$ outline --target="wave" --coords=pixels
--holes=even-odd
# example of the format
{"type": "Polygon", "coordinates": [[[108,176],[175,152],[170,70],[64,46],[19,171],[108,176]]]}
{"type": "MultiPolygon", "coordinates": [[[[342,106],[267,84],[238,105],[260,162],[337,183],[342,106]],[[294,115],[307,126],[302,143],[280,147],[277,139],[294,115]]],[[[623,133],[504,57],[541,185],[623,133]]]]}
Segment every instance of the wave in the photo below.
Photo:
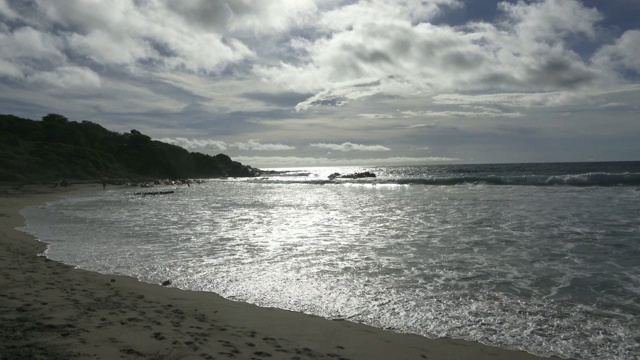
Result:
{"type": "Polygon", "coordinates": [[[483,176],[460,176],[408,179],[397,180],[399,184],[447,185],[479,184],[490,185],[548,186],[633,186],[640,185],[640,173],[613,174],[607,173],[588,173],[586,174],[554,175],[536,175],[502,176],[491,175],[483,176]]]}
{"type": "Polygon", "coordinates": [[[386,178],[382,177],[362,179],[339,179],[331,180],[307,179],[293,180],[275,177],[263,178],[258,181],[282,183],[301,183],[322,185],[339,184],[368,184],[375,185],[379,184],[402,185],[491,185],[498,186],[502,185],[519,186],[580,186],[584,187],[591,186],[640,186],[640,173],[587,173],[583,174],[549,175],[459,175],[418,177],[404,178],[386,178]]]}

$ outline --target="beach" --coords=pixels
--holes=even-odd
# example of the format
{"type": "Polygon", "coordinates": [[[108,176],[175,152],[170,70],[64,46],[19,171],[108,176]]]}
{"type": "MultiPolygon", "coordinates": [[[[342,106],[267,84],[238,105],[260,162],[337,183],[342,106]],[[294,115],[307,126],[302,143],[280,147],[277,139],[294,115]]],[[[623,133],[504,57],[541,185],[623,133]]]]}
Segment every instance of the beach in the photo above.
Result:
{"type": "Polygon", "coordinates": [[[16,229],[25,224],[19,212],[23,207],[40,205],[64,196],[78,196],[85,192],[102,191],[101,184],[84,184],[67,187],[54,187],[47,185],[28,186],[18,189],[3,187],[0,193],[0,359],[316,359],[541,359],[525,352],[500,349],[473,342],[451,339],[430,339],[415,335],[397,333],[346,321],[329,320],[310,315],[227,300],[211,292],[186,291],[159,284],[148,284],[129,277],[106,275],[77,269],[39,256],[46,248],[45,244],[16,229]]]}

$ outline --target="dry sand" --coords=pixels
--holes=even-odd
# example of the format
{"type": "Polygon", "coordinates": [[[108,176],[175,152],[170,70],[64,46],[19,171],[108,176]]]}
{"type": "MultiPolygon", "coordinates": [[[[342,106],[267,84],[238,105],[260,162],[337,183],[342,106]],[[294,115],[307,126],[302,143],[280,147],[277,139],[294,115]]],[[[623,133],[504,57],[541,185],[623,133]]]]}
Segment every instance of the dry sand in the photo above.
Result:
{"type": "Polygon", "coordinates": [[[396,333],[345,321],[333,321],[298,313],[230,301],[212,293],[185,291],[159,285],[141,283],[132,278],[100,274],[76,269],[37,255],[44,251],[46,245],[15,229],[24,225],[24,220],[19,214],[20,209],[84,191],[101,191],[101,185],[85,185],[64,188],[39,185],[18,189],[0,188],[0,359],[355,359],[475,359],[541,359],[523,352],[504,350],[472,342],[447,339],[432,340],[419,336],[396,333]]]}

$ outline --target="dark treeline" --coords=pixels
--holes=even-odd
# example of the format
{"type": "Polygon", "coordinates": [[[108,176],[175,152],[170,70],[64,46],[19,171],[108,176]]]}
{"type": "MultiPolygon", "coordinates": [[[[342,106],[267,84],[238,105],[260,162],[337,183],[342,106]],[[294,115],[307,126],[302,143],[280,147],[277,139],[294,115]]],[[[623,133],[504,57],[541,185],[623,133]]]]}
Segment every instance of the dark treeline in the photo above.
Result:
{"type": "Polygon", "coordinates": [[[95,123],[88,121],[74,122],[59,114],[48,114],[39,121],[20,118],[12,115],[0,115],[0,181],[33,181],[70,179],[87,180],[105,178],[167,178],[174,179],[187,178],[238,177],[257,176],[258,170],[231,160],[227,155],[221,154],[214,156],[197,153],[191,153],[180,147],[156,141],[136,130],[131,130],[129,134],[110,131],[95,123]]]}

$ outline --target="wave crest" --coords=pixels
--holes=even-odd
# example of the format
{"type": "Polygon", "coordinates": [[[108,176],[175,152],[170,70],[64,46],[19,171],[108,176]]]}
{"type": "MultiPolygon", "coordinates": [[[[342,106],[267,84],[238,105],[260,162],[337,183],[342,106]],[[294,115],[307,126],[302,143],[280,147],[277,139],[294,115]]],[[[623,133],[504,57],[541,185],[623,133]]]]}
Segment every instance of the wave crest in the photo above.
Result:
{"type": "Polygon", "coordinates": [[[399,178],[387,178],[381,177],[370,179],[347,179],[323,180],[306,178],[295,180],[279,177],[263,178],[259,181],[270,181],[280,183],[302,183],[322,185],[337,184],[363,184],[428,185],[491,185],[498,186],[502,185],[519,186],[632,186],[640,186],[640,173],[604,173],[598,172],[594,173],[559,175],[506,175],[502,176],[494,175],[462,175],[434,176],[399,178]]]}

